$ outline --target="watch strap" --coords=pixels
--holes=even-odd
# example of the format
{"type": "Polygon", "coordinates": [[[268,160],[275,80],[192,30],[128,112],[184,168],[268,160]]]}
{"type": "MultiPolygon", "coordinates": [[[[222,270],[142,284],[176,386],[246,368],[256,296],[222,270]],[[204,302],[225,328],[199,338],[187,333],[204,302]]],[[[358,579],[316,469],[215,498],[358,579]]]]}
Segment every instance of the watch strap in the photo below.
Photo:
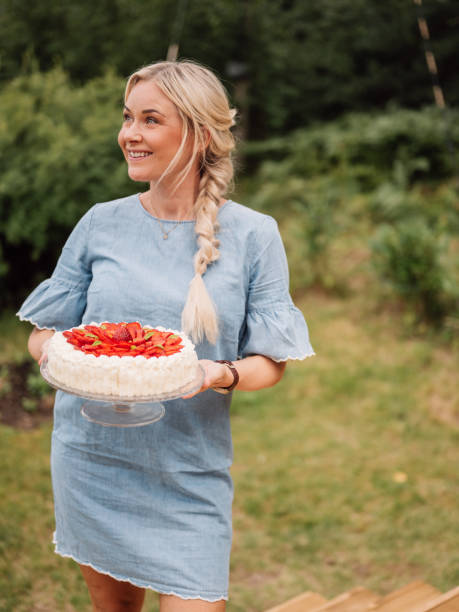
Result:
{"type": "Polygon", "coordinates": [[[239,381],[239,374],[232,361],[226,360],[216,360],[216,363],[221,363],[226,365],[230,370],[233,376],[233,381],[229,387],[223,387],[213,390],[223,393],[228,393],[232,391],[237,385],[239,381]]]}

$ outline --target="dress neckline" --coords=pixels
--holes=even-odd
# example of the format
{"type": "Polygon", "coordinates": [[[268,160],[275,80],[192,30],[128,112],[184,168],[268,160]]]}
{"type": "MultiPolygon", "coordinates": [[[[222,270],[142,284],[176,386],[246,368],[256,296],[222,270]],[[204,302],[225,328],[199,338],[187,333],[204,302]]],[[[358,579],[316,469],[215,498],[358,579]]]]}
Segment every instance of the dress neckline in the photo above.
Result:
{"type": "MultiPolygon", "coordinates": [[[[165,219],[157,217],[153,215],[148,211],[144,207],[140,198],[141,192],[138,192],[135,197],[137,202],[144,214],[148,216],[148,217],[157,221],[161,221],[161,223],[184,224],[193,224],[197,221],[193,220],[182,220],[176,221],[178,220],[165,219]]],[[[218,208],[218,214],[220,214],[220,211],[228,205],[232,200],[228,199],[218,208]]]]}

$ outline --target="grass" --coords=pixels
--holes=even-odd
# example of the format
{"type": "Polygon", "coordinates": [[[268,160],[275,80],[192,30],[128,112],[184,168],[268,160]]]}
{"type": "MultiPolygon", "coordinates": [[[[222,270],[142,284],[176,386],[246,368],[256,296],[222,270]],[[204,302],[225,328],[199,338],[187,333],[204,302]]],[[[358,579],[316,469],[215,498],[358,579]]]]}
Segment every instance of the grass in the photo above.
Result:
{"type": "MultiPolygon", "coordinates": [[[[344,299],[311,292],[298,302],[306,314],[317,356],[302,362],[291,362],[280,385],[255,393],[235,393],[232,420],[235,460],[232,472],[235,484],[234,525],[229,612],[258,612],[309,589],[320,592],[329,598],[360,583],[382,594],[419,577],[444,591],[459,584],[458,451],[459,424],[458,383],[459,354],[455,347],[427,334],[414,337],[406,334],[397,314],[378,310],[367,293],[357,292],[344,299]]],[[[0,610],[20,612],[60,611],[90,612],[88,594],[75,564],[52,553],[53,510],[49,465],[50,423],[30,432],[0,427],[0,610]]],[[[4,347],[11,359],[23,350],[25,334],[22,326],[13,326],[6,315],[1,322],[9,335],[4,347]]],[[[148,593],[145,612],[158,612],[156,594],[148,593]]]]}

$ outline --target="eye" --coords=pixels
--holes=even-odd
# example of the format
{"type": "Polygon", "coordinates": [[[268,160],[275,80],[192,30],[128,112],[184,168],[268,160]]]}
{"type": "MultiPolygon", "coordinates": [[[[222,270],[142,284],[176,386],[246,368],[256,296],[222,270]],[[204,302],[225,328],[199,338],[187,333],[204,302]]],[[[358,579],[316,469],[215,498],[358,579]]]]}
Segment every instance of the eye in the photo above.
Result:
{"type": "Polygon", "coordinates": [[[148,116],[145,121],[146,121],[147,124],[157,124],[158,122],[156,118],[152,116],[148,116]]]}
{"type": "Polygon", "coordinates": [[[131,119],[131,117],[129,113],[125,112],[123,112],[123,121],[125,122],[131,119]]]}

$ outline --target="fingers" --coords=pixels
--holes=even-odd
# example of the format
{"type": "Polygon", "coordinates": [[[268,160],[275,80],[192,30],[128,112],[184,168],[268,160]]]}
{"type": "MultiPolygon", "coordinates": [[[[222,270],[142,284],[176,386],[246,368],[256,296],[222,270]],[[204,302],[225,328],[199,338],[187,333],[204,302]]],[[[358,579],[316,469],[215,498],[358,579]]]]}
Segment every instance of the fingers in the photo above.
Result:
{"type": "Polygon", "coordinates": [[[183,396],[182,395],[182,399],[189,399],[202,392],[210,388],[211,386],[211,381],[206,366],[204,366],[205,375],[204,380],[200,388],[196,391],[190,394],[183,396]]]}
{"type": "Polygon", "coordinates": [[[209,360],[200,360],[200,363],[204,370],[204,380],[202,384],[200,389],[192,393],[182,396],[182,399],[189,399],[202,392],[214,386],[218,386],[221,374],[221,364],[217,364],[216,362],[209,360]]]}
{"type": "Polygon", "coordinates": [[[50,342],[50,339],[46,339],[43,343],[40,348],[40,354],[41,352],[38,362],[39,366],[41,366],[43,361],[44,361],[47,356],[47,350],[49,346],[50,342]]]}
{"type": "Polygon", "coordinates": [[[190,394],[183,396],[182,395],[182,399],[189,399],[202,392],[206,390],[210,387],[210,384],[205,384],[209,381],[205,380],[203,384],[200,389],[190,394]]]}

